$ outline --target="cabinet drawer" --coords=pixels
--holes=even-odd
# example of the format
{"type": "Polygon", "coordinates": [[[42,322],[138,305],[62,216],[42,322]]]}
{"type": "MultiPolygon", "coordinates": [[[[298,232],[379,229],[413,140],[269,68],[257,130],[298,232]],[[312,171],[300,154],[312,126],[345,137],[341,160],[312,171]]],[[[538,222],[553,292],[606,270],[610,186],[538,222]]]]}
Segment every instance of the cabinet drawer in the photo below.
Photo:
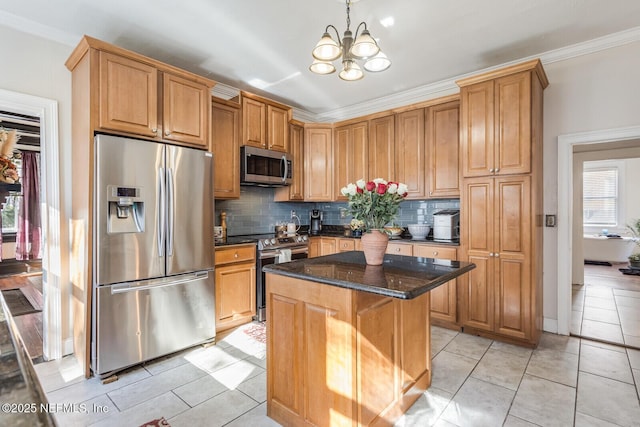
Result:
{"type": "Polygon", "coordinates": [[[413,251],[414,251],[413,255],[417,257],[436,258],[442,259],[457,260],[457,248],[453,247],[449,247],[426,245],[414,244],[413,251]]]}
{"type": "Polygon", "coordinates": [[[338,251],[351,251],[355,250],[355,240],[353,239],[338,239],[338,251]]]}
{"type": "Polygon", "coordinates": [[[217,248],[215,251],[215,266],[230,263],[250,261],[255,261],[255,254],[256,250],[255,245],[248,245],[246,246],[234,246],[222,248],[217,248]]]}
{"type": "Polygon", "coordinates": [[[413,255],[412,245],[404,243],[389,243],[387,247],[386,253],[391,254],[409,256],[413,255]]]}

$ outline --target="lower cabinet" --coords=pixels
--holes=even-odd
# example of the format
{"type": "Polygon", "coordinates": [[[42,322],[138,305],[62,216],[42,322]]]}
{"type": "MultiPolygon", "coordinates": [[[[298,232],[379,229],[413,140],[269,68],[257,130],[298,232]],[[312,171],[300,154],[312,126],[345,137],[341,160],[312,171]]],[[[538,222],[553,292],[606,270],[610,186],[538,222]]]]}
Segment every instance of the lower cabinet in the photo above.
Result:
{"type": "Polygon", "coordinates": [[[216,248],[215,281],[216,331],[222,331],[251,321],[256,314],[256,272],[255,245],[240,245],[216,248]]]}

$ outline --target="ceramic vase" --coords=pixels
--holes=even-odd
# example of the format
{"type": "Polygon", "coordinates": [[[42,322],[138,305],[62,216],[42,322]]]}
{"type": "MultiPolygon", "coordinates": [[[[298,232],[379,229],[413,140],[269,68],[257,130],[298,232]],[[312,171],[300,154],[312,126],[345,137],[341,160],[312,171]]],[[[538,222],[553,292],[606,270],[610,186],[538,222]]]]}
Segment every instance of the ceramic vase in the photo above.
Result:
{"type": "Polygon", "coordinates": [[[366,262],[369,265],[381,265],[383,261],[384,256],[388,243],[388,235],[380,230],[375,229],[363,234],[361,240],[361,246],[365,256],[366,262]]]}

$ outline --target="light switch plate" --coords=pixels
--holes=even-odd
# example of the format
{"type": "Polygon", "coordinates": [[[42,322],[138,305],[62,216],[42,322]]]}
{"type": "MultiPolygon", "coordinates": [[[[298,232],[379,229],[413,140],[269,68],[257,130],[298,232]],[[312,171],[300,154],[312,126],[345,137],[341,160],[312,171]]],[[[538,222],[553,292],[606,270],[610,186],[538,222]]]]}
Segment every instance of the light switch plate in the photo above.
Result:
{"type": "Polygon", "coordinates": [[[556,225],[556,215],[545,215],[545,226],[548,227],[555,227],[556,225]]]}

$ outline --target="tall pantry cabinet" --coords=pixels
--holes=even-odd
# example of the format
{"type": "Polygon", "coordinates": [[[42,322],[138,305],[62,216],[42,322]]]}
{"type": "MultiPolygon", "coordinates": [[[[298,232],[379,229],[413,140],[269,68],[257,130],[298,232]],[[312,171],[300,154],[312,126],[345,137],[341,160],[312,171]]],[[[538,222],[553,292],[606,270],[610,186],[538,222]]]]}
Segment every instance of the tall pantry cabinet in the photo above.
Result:
{"type": "Polygon", "coordinates": [[[531,346],[537,345],[542,326],[542,145],[543,89],[549,84],[539,59],[458,81],[461,91],[460,141],[462,161],[461,228],[461,260],[475,263],[477,267],[461,279],[461,323],[465,331],[531,346]]]}

